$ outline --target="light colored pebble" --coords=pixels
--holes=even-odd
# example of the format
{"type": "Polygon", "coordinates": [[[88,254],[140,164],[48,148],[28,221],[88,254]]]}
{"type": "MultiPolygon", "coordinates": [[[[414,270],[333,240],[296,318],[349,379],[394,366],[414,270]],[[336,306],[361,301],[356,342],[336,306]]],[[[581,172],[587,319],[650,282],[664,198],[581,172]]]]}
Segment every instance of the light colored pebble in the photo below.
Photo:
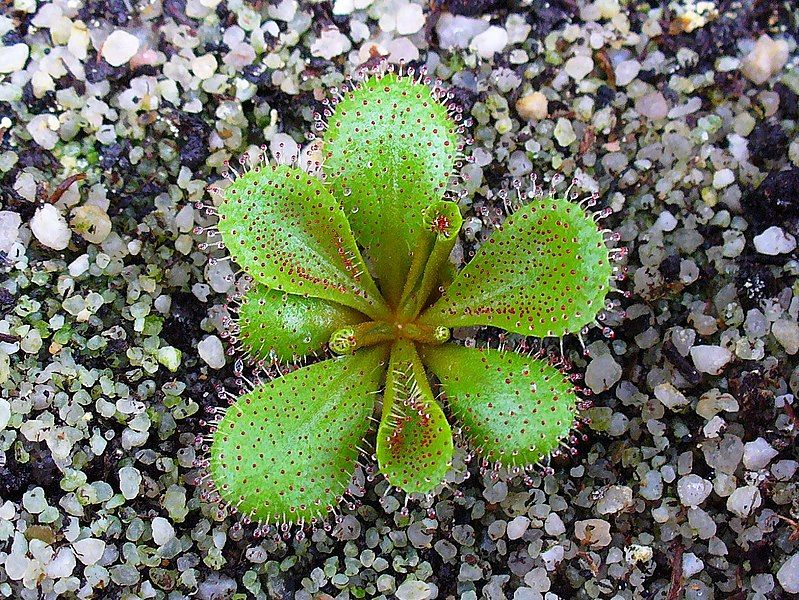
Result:
{"type": "Polygon", "coordinates": [[[723,411],[730,412],[736,412],[740,409],[737,401],[731,394],[712,393],[702,394],[697,404],[696,409],[697,414],[708,420],[712,418],[719,413],[723,411]]]}
{"type": "Polygon", "coordinates": [[[781,566],[777,573],[777,580],[785,592],[795,594],[799,594],[799,552],[788,558],[781,566]]]}
{"type": "Polygon", "coordinates": [[[777,113],[780,102],[780,97],[778,93],[764,90],[758,94],[758,98],[764,109],[764,113],[766,117],[770,117],[777,113]]]}
{"type": "Polygon", "coordinates": [[[401,6],[396,15],[396,32],[400,35],[411,35],[421,30],[425,23],[425,18],[421,5],[412,3],[408,3],[401,6]]]}
{"type": "Polygon", "coordinates": [[[87,538],[77,541],[72,544],[73,549],[78,560],[85,565],[92,565],[97,563],[104,554],[106,547],[106,542],[102,540],[94,538],[87,538]]]}
{"type": "Polygon", "coordinates": [[[594,65],[593,60],[588,56],[582,55],[577,55],[567,60],[564,66],[565,72],[571,77],[577,81],[580,81],[593,71],[594,65]]]}
{"type": "Polygon", "coordinates": [[[704,568],[704,562],[695,554],[691,552],[687,552],[683,554],[682,561],[682,574],[684,578],[688,579],[701,572],[704,568]]]}
{"type": "Polygon", "coordinates": [[[654,227],[661,231],[668,232],[672,231],[676,228],[678,221],[674,215],[668,210],[664,210],[659,214],[658,218],[655,223],[654,227]]]}
{"type": "Polygon", "coordinates": [[[750,52],[741,62],[741,72],[754,83],[760,85],[766,82],[770,77],[778,72],[786,64],[789,54],[788,43],[784,40],[774,40],[764,33],[758,40],[750,52]]]}
{"type": "Polygon", "coordinates": [[[178,349],[172,346],[165,346],[158,349],[157,356],[158,362],[172,372],[176,372],[180,365],[182,357],[182,352],[178,349]]]}
{"type": "Polygon", "coordinates": [[[696,339],[696,330],[677,327],[672,330],[671,340],[675,347],[682,356],[687,356],[696,339]]]}
{"type": "Polygon", "coordinates": [[[44,494],[44,490],[40,487],[35,487],[23,495],[22,504],[26,511],[32,514],[41,514],[48,506],[48,504],[44,494]]]}
{"type": "Polygon", "coordinates": [[[717,375],[721,373],[724,368],[732,359],[733,355],[729,350],[720,346],[712,345],[699,345],[691,348],[690,352],[694,365],[698,371],[713,375],[717,375]]]}
{"type": "Polygon", "coordinates": [[[709,420],[705,425],[702,430],[706,438],[717,438],[726,426],[725,420],[721,416],[716,415],[709,420]]]}
{"type": "Polygon", "coordinates": [[[198,600],[218,600],[222,598],[229,598],[233,596],[237,589],[237,583],[233,579],[226,575],[219,573],[213,573],[208,577],[198,586],[197,595],[198,600]]]}
{"type": "Polygon", "coordinates": [[[352,46],[350,39],[334,27],[325,27],[320,33],[319,37],[315,40],[311,46],[311,55],[329,60],[350,50],[352,46]]]}
{"type": "Polygon", "coordinates": [[[218,65],[216,58],[213,54],[207,54],[194,58],[191,62],[191,68],[193,73],[201,80],[207,80],[216,72],[218,65]]]}
{"type": "Polygon", "coordinates": [[[593,3],[597,10],[600,18],[610,20],[620,14],[621,8],[619,0],[595,0],[593,3]]]}
{"type": "Polygon", "coordinates": [[[777,319],[772,326],[772,332],[777,341],[783,346],[787,354],[794,355],[799,351],[799,324],[795,321],[787,319],[777,319]]]}
{"type": "Polygon", "coordinates": [[[71,232],[67,224],[66,220],[60,212],[57,207],[51,204],[44,204],[36,210],[30,224],[33,234],[39,242],[45,246],[54,250],[64,250],[68,245],[71,238],[71,232]]]}
{"type": "Polygon", "coordinates": [[[135,567],[129,564],[117,564],[109,569],[110,575],[113,582],[121,586],[131,586],[137,584],[140,579],[140,573],[135,567]]]}
{"type": "Polygon", "coordinates": [[[470,43],[469,48],[477,53],[481,58],[488,59],[493,58],[494,54],[502,51],[508,43],[508,35],[506,30],[501,27],[492,25],[482,32],[476,35],[470,43]]]}
{"type": "Polygon", "coordinates": [[[36,143],[43,148],[47,150],[51,150],[55,147],[59,140],[58,132],[60,125],[58,118],[54,115],[50,114],[41,114],[32,118],[27,124],[26,129],[36,143]]]}
{"type": "MultiPolygon", "coordinates": [[[[408,539],[415,548],[429,548],[433,539],[433,536],[430,532],[430,524],[425,520],[424,520],[411,523],[407,530],[408,539]]],[[[360,523],[357,530],[360,534],[360,523]]]]}
{"type": "Polygon", "coordinates": [[[533,169],[533,165],[525,152],[519,151],[515,151],[511,156],[508,165],[508,171],[515,177],[520,177],[531,173],[533,169]]]}
{"type": "Polygon", "coordinates": [[[397,600],[425,600],[430,597],[431,591],[431,587],[428,583],[414,579],[406,579],[397,589],[395,593],[397,600]]]}
{"type": "Polygon", "coordinates": [[[541,594],[547,592],[551,586],[551,582],[545,568],[541,567],[537,567],[530,570],[524,577],[524,582],[530,590],[538,594],[538,597],[541,598],[541,594]]]}
{"type": "Polygon", "coordinates": [[[752,309],[747,312],[746,319],[744,323],[744,329],[747,336],[757,338],[763,337],[768,331],[769,323],[764,314],[759,309],[752,309]]]}
{"type": "Polygon", "coordinates": [[[556,544],[540,554],[540,558],[544,561],[544,565],[547,571],[553,571],[564,558],[565,552],[564,546],[560,544],[556,544]]]}
{"type": "Polygon", "coordinates": [[[735,176],[732,170],[728,168],[726,168],[715,172],[713,178],[713,182],[712,184],[715,189],[722,189],[732,184],[735,180],[735,176]]]}
{"type": "Polygon", "coordinates": [[[780,453],[775,449],[762,437],[759,437],[753,441],[744,444],[743,462],[745,467],[750,470],[759,470],[765,468],[775,456],[780,453]]]}
{"type": "Polygon", "coordinates": [[[22,579],[30,567],[31,561],[28,557],[23,554],[15,554],[13,553],[5,559],[4,569],[7,576],[12,580],[17,581],[22,579]]]}
{"type": "Polygon", "coordinates": [[[791,234],[786,232],[781,228],[777,226],[771,226],[762,233],[754,237],[754,242],[755,248],[759,253],[772,256],[789,253],[796,249],[797,245],[795,237],[791,234]]]}
{"type": "Polygon", "coordinates": [[[770,573],[759,573],[753,575],[750,580],[752,591],[766,595],[774,589],[774,576],[770,573]]]}
{"type": "Polygon", "coordinates": [[[614,514],[629,508],[633,503],[633,493],[631,488],[621,485],[612,485],[606,489],[603,495],[596,504],[597,513],[601,515],[614,514]]]}
{"type": "Polygon", "coordinates": [[[4,46],[0,52],[0,73],[13,73],[23,69],[28,59],[30,52],[28,45],[24,43],[19,43],[9,46],[4,46]]]}
{"type": "Polygon", "coordinates": [[[88,254],[83,254],[77,258],[69,264],[68,269],[70,276],[74,278],[79,277],[84,274],[88,271],[90,266],[89,262],[89,258],[88,254]]]}
{"type": "Polygon", "coordinates": [[[573,143],[577,138],[576,134],[574,131],[571,121],[565,118],[559,118],[554,129],[554,137],[561,146],[566,147],[573,143]]]}
{"type": "Polygon", "coordinates": [[[638,98],[635,103],[635,108],[637,112],[651,120],[657,120],[667,117],[669,109],[667,101],[661,92],[657,91],[645,95],[638,98]]]}
{"type": "Polygon", "coordinates": [[[119,472],[120,490],[126,500],[132,500],[138,496],[142,478],[141,473],[134,467],[126,466],[121,468],[119,472]]]}
{"type": "Polygon", "coordinates": [[[386,43],[386,49],[389,54],[388,59],[390,63],[398,64],[403,62],[407,63],[413,61],[418,60],[419,56],[419,49],[409,38],[401,37],[386,43]]]}
{"type": "Polygon", "coordinates": [[[268,14],[273,19],[288,22],[293,20],[297,12],[298,6],[298,2],[295,0],[282,0],[275,3],[270,3],[268,7],[268,14]]]}
{"type": "Polygon", "coordinates": [[[702,445],[702,449],[705,455],[705,460],[709,466],[726,474],[733,474],[736,470],[741,461],[743,454],[743,443],[739,437],[730,434],[726,434],[719,440],[713,440],[702,445]]]}
{"type": "Polygon", "coordinates": [[[688,520],[690,527],[696,531],[700,539],[706,540],[712,538],[716,533],[718,528],[712,516],[702,509],[697,507],[693,507],[688,509],[688,520]]]}
{"type": "Polygon", "coordinates": [[[664,487],[663,482],[663,477],[659,471],[651,470],[646,473],[639,489],[639,494],[644,498],[648,500],[656,500],[662,496],[664,487]]]}
{"type": "Polygon", "coordinates": [[[585,376],[585,384],[596,394],[608,390],[620,380],[622,372],[621,368],[616,362],[610,354],[604,354],[590,361],[586,369],[585,376]]]}
{"type": "Polygon", "coordinates": [[[679,410],[689,405],[690,402],[683,393],[674,387],[671,383],[665,382],[656,386],[654,390],[655,397],[667,408],[674,410],[679,410]]]}
{"type": "Polygon", "coordinates": [[[453,15],[449,13],[445,13],[440,16],[436,25],[436,30],[439,40],[439,44],[443,49],[450,50],[467,48],[474,37],[481,33],[486,31],[489,27],[488,23],[482,19],[472,18],[460,15],[453,15]]]}
{"type": "Polygon", "coordinates": [[[538,91],[534,91],[520,98],[516,103],[516,109],[520,116],[527,120],[538,120],[546,118],[548,111],[548,101],[545,95],[538,91]]]}
{"type": "Polygon", "coordinates": [[[198,352],[201,358],[213,369],[221,369],[226,364],[224,349],[221,341],[216,335],[211,335],[202,340],[198,345],[198,352]]]}
{"type": "Polygon", "coordinates": [[[186,504],[186,489],[173,483],[166,491],[164,495],[163,506],[173,520],[181,522],[188,512],[186,504]]]}
{"type": "Polygon", "coordinates": [[[594,548],[599,548],[607,546],[611,543],[612,539],[610,532],[610,523],[601,519],[587,519],[589,520],[577,521],[575,524],[575,536],[584,544],[589,545],[594,548]]]}
{"type": "Polygon", "coordinates": [[[616,84],[620,86],[626,86],[634,80],[639,74],[641,67],[640,63],[636,60],[625,60],[618,64],[615,69],[615,74],[616,84]]]}
{"type": "Polygon", "coordinates": [[[712,483],[696,474],[690,474],[680,478],[677,484],[677,491],[681,502],[684,506],[693,507],[699,506],[709,495],[713,489],[712,483]]]}
{"type": "Polygon", "coordinates": [[[439,539],[434,545],[434,549],[441,557],[444,561],[448,561],[453,559],[457,554],[457,547],[449,541],[444,539],[439,539]]]}
{"type": "Polygon", "coordinates": [[[772,465],[771,473],[779,480],[784,481],[790,480],[799,469],[799,462],[792,460],[781,460],[772,465]]]}
{"type": "Polygon", "coordinates": [[[21,224],[21,217],[17,212],[9,211],[0,211],[0,252],[10,253],[12,246],[17,242],[19,235],[19,231],[21,224]]]}
{"type": "Polygon", "coordinates": [[[73,231],[81,236],[87,241],[94,244],[101,244],[108,236],[112,229],[112,223],[106,211],[95,205],[88,204],[74,208],[71,213],[70,226],[73,231]]]}
{"type": "Polygon", "coordinates": [[[523,515],[519,515],[507,523],[507,539],[514,540],[521,538],[527,530],[531,522],[529,518],[523,515]]]}
{"type": "Polygon", "coordinates": [[[654,552],[651,547],[638,544],[632,544],[627,548],[625,550],[625,556],[630,563],[647,563],[654,557],[654,552]]]}
{"type": "Polygon", "coordinates": [[[141,43],[137,37],[124,30],[114,30],[103,43],[101,54],[104,60],[114,67],[118,67],[129,62],[138,51],[141,43]]]}
{"type": "Polygon", "coordinates": [[[159,546],[163,546],[175,537],[175,530],[171,523],[166,519],[162,517],[155,517],[152,521],[152,534],[154,543],[159,546]]]}
{"type": "Polygon", "coordinates": [[[227,293],[232,286],[234,281],[234,275],[229,261],[217,261],[207,264],[205,271],[206,280],[214,291],[218,293],[227,293]]]}
{"type": "Polygon", "coordinates": [[[10,420],[11,414],[11,406],[8,400],[0,397],[0,431],[4,430],[8,424],[10,420]]]}
{"type": "Polygon", "coordinates": [[[728,497],[726,505],[729,511],[742,518],[746,518],[756,510],[762,503],[761,495],[758,487],[750,485],[738,488],[728,497]]]}
{"type": "Polygon", "coordinates": [[[57,552],[53,559],[48,564],[46,568],[46,573],[48,577],[55,579],[68,577],[72,575],[76,565],[76,560],[72,549],[68,547],[62,547],[57,552]]]}
{"type": "Polygon", "coordinates": [[[558,536],[566,532],[566,528],[560,516],[554,512],[550,512],[545,521],[544,528],[546,533],[551,536],[558,536]]]}

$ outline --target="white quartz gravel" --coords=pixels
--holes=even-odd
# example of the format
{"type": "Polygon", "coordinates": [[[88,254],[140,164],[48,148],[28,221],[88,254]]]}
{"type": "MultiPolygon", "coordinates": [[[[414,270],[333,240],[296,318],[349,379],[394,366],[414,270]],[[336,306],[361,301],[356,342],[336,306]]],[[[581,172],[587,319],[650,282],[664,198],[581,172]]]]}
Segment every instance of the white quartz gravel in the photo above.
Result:
{"type": "Polygon", "coordinates": [[[57,207],[51,204],[44,204],[36,210],[30,224],[32,233],[40,243],[54,250],[64,250],[68,245],[72,234],[67,224],[66,220],[57,207]]]}
{"type": "Polygon", "coordinates": [[[124,30],[114,30],[103,43],[102,48],[102,57],[111,65],[117,67],[125,64],[133,58],[139,50],[140,44],[139,38],[124,30]]]}

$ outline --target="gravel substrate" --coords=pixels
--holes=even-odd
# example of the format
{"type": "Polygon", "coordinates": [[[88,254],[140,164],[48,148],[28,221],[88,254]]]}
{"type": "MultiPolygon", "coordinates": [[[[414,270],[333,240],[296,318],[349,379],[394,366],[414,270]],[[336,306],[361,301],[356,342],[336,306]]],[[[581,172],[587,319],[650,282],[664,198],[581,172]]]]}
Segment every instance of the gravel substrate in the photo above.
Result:
{"type": "MultiPolygon", "coordinates": [[[[445,598],[533,600],[563,598],[786,598],[799,593],[799,402],[799,296],[797,246],[799,231],[799,11],[793,1],[702,2],[437,0],[233,1],[205,0],[9,0],[0,7],[0,374],[0,596],[10,598],[215,599],[445,598]],[[360,67],[382,60],[427,66],[473,119],[471,156],[460,185],[465,219],[456,255],[465,261],[505,216],[504,207],[533,172],[546,188],[556,173],[597,194],[628,254],[620,263],[630,274],[601,322],[586,335],[587,356],[576,337],[564,339],[566,351],[596,400],[578,455],[553,462],[554,474],[523,480],[485,472],[460,457],[442,493],[420,504],[385,492],[386,483],[359,472],[351,491],[363,501],[344,508],[340,523],[296,537],[253,539],[250,530],[199,497],[195,442],[223,386],[234,387],[238,363],[225,352],[225,300],[236,284],[234,271],[204,229],[214,221],[194,205],[212,200],[205,187],[220,178],[226,161],[265,144],[274,149],[302,144],[325,95],[360,67]]],[[[467,343],[515,344],[489,330],[457,332],[467,343]]]]}

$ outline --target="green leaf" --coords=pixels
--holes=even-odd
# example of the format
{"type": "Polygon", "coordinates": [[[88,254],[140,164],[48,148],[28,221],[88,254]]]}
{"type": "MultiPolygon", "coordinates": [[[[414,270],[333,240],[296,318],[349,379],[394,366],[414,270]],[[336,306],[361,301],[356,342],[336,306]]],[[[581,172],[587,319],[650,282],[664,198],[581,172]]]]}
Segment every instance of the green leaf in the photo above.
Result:
{"type": "Polygon", "coordinates": [[[602,234],[592,216],[585,213],[580,206],[565,199],[546,198],[534,200],[517,211],[480,248],[475,256],[458,275],[439,300],[420,317],[420,322],[450,327],[484,325],[495,326],[515,333],[540,337],[558,336],[579,331],[585,325],[592,322],[603,307],[612,272],[612,264],[602,234]]]}
{"type": "Polygon", "coordinates": [[[238,177],[224,192],[224,200],[218,208],[219,226],[223,241],[233,257],[256,281],[272,288],[295,294],[326,299],[354,308],[375,318],[386,317],[386,306],[365,266],[344,214],[336,200],[319,180],[294,167],[268,165],[254,168],[238,177]]]}
{"type": "Polygon", "coordinates": [[[380,470],[391,484],[409,493],[429,493],[443,480],[451,463],[453,452],[453,443],[451,429],[441,408],[433,397],[424,369],[413,344],[404,339],[393,344],[387,377],[382,416],[377,436],[377,457],[380,470]]]}
{"type": "Polygon", "coordinates": [[[463,430],[468,441],[479,454],[492,462],[497,461],[506,466],[533,465],[556,449],[560,440],[569,434],[577,411],[577,398],[569,381],[559,370],[542,360],[515,353],[492,350],[481,350],[448,344],[440,347],[423,347],[422,360],[441,382],[451,413],[463,430]]]}
{"type": "Polygon", "coordinates": [[[210,454],[210,472],[217,489],[224,500],[252,519],[260,521],[296,523],[323,515],[333,508],[350,482],[358,455],[358,448],[367,432],[376,392],[381,384],[386,356],[385,349],[366,349],[354,355],[315,363],[267,383],[261,384],[239,398],[227,411],[214,434],[210,454]]]}
{"type": "Polygon", "coordinates": [[[444,105],[434,97],[429,87],[410,78],[389,74],[369,79],[339,101],[328,121],[324,142],[326,183],[342,204],[358,241],[372,265],[386,299],[395,307],[400,297],[410,265],[412,253],[417,247],[422,230],[424,208],[442,197],[453,169],[458,149],[456,128],[444,105]]]}
{"type": "Polygon", "coordinates": [[[329,339],[332,333],[342,327],[360,322],[365,318],[354,309],[319,298],[305,297],[270,289],[263,285],[256,284],[244,294],[238,312],[238,339],[252,358],[256,360],[268,360],[274,357],[282,361],[288,361],[308,355],[322,348],[329,339]]]}

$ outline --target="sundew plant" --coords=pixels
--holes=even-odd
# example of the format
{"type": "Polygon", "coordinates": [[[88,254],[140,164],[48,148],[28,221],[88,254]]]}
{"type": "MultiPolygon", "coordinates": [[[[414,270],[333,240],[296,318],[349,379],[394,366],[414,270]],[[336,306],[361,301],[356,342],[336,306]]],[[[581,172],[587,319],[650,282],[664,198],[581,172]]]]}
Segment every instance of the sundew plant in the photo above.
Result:
{"type": "Polygon", "coordinates": [[[463,151],[461,116],[448,104],[445,93],[420,77],[388,71],[368,77],[330,103],[320,124],[323,162],[317,170],[260,161],[236,176],[220,194],[218,229],[225,247],[252,282],[240,299],[231,333],[238,347],[257,362],[286,365],[278,378],[256,382],[230,405],[209,436],[208,478],[221,502],[260,524],[304,524],[324,518],[343,499],[362,453],[369,455],[390,484],[409,494],[428,494],[443,482],[453,457],[453,432],[478,456],[490,463],[520,470],[539,464],[569,438],[579,409],[579,398],[568,375],[538,355],[461,346],[450,339],[452,327],[488,326],[523,336],[561,337],[593,323],[604,305],[612,276],[611,254],[595,215],[568,196],[528,195],[458,273],[449,259],[462,223],[459,206],[446,195],[463,151]],[[307,364],[309,355],[327,358],[307,364]]]}

